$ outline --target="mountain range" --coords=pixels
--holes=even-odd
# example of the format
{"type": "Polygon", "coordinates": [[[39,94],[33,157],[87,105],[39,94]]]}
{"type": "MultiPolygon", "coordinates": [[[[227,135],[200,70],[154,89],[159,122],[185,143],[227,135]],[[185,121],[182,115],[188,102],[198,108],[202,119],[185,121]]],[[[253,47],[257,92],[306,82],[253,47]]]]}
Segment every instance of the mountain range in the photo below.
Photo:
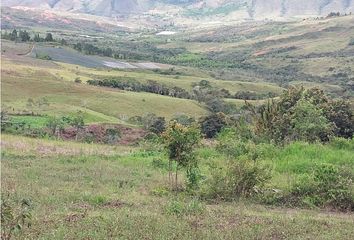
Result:
{"type": "Polygon", "coordinates": [[[233,15],[239,18],[264,19],[265,18],[284,18],[300,16],[321,16],[329,14],[331,12],[336,12],[347,13],[354,12],[354,0],[2,0],[2,6],[15,7],[22,7],[73,12],[86,13],[101,16],[105,16],[110,17],[125,14],[160,13],[173,14],[177,14],[190,17],[205,17],[215,15],[233,15]]]}

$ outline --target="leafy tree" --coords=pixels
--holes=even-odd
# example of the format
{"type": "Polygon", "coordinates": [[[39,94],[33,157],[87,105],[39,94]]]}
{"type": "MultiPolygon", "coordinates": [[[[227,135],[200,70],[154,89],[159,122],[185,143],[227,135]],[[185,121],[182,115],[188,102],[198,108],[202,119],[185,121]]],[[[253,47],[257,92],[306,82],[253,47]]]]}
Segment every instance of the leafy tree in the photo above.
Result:
{"type": "Polygon", "coordinates": [[[58,140],[60,136],[60,132],[64,129],[65,124],[65,120],[62,118],[54,116],[52,116],[47,120],[46,127],[50,129],[52,136],[58,135],[57,136],[58,140]]]}
{"type": "Polygon", "coordinates": [[[212,138],[216,136],[228,123],[226,115],[223,113],[216,113],[203,118],[200,120],[201,130],[204,135],[208,138],[212,138]]]}
{"type": "Polygon", "coordinates": [[[15,41],[17,39],[18,35],[18,33],[16,29],[14,29],[11,34],[10,39],[11,41],[15,41]]]}
{"type": "Polygon", "coordinates": [[[30,36],[28,32],[25,30],[24,31],[20,30],[19,33],[19,38],[20,38],[22,42],[26,42],[30,40],[30,36]]]}
{"type": "Polygon", "coordinates": [[[112,57],[113,53],[113,50],[110,48],[106,48],[105,50],[104,48],[103,55],[108,57],[112,57]]]}
{"type": "Polygon", "coordinates": [[[323,141],[328,141],[330,136],[333,135],[341,137],[352,138],[354,131],[354,125],[353,112],[350,107],[349,103],[343,100],[337,100],[328,98],[323,91],[317,88],[305,89],[302,87],[291,87],[281,95],[279,100],[270,100],[267,104],[262,106],[258,110],[248,104],[248,106],[253,112],[256,121],[255,130],[257,134],[269,139],[278,143],[284,143],[284,141],[289,141],[298,139],[310,141],[314,141],[314,139],[319,139],[323,141]],[[310,137],[309,134],[305,134],[306,130],[317,135],[310,137]],[[300,137],[299,133],[304,134],[300,137]],[[314,123],[318,124],[316,127],[314,123]]]}
{"type": "Polygon", "coordinates": [[[175,182],[175,186],[177,189],[178,173],[179,168],[185,168],[187,173],[188,183],[189,187],[193,187],[197,186],[199,178],[199,173],[198,162],[195,156],[194,150],[201,140],[201,136],[199,128],[196,126],[186,127],[180,124],[175,121],[172,121],[166,131],[163,135],[165,146],[168,152],[169,160],[169,180],[172,187],[172,161],[176,162],[175,182]]]}
{"type": "Polygon", "coordinates": [[[43,37],[42,39],[38,33],[34,35],[33,41],[36,42],[43,42],[44,41],[43,37]]]}
{"type": "Polygon", "coordinates": [[[47,33],[45,39],[46,42],[53,42],[54,40],[52,34],[53,33],[47,33]]]}
{"type": "Polygon", "coordinates": [[[69,122],[70,125],[76,129],[76,135],[75,140],[78,140],[79,131],[84,127],[84,113],[81,111],[79,111],[74,114],[71,115],[68,122],[69,122]]]}
{"type": "Polygon", "coordinates": [[[331,126],[327,118],[323,114],[322,110],[319,109],[314,105],[303,99],[302,99],[294,106],[294,113],[290,123],[293,125],[293,138],[296,140],[301,140],[309,142],[313,142],[317,140],[328,138],[331,132],[331,126]]]}

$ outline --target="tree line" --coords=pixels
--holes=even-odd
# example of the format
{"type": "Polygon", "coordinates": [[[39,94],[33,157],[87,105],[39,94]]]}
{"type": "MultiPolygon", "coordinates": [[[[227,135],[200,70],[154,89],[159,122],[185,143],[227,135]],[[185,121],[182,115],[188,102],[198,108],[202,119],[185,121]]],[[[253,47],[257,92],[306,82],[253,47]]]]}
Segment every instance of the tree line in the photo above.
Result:
{"type": "Polygon", "coordinates": [[[31,41],[36,42],[53,42],[55,41],[51,32],[46,33],[45,37],[41,37],[39,33],[35,33],[32,37],[31,34],[25,30],[21,30],[13,29],[13,31],[9,32],[6,31],[1,33],[1,38],[4,39],[12,41],[16,41],[27,42],[31,41]]]}

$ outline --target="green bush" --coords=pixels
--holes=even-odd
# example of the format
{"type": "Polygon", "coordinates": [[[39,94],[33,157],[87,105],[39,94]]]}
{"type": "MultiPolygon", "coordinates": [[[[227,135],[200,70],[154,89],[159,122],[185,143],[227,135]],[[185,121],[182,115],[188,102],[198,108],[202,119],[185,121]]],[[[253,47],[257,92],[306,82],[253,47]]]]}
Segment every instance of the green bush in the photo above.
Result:
{"type": "Polygon", "coordinates": [[[295,207],[315,208],[317,207],[322,208],[330,208],[342,211],[354,211],[354,193],[352,192],[353,184],[351,173],[337,167],[331,164],[323,164],[321,165],[317,165],[310,174],[304,174],[299,177],[296,183],[292,185],[288,191],[280,192],[282,191],[269,191],[264,194],[263,199],[265,203],[271,204],[284,205],[292,207],[297,206],[295,207]]]}
{"type": "Polygon", "coordinates": [[[218,112],[220,113],[213,114],[209,116],[205,117],[200,120],[201,130],[204,135],[208,138],[212,138],[216,136],[219,132],[220,133],[223,128],[227,126],[227,118],[225,114],[218,112]]]}
{"type": "Polygon", "coordinates": [[[229,162],[228,166],[212,166],[211,177],[206,180],[205,185],[202,191],[202,195],[207,198],[216,199],[222,199],[229,200],[236,199],[242,197],[251,197],[256,195],[262,193],[264,185],[271,179],[271,169],[269,166],[258,163],[253,161],[247,160],[235,160],[229,162]]]}
{"type": "Polygon", "coordinates": [[[316,167],[311,175],[306,175],[297,183],[294,186],[291,194],[295,196],[298,200],[300,205],[308,206],[325,207],[332,207],[336,209],[343,210],[354,210],[354,197],[351,191],[352,183],[352,178],[344,173],[337,167],[333,165],[329,164],[323,164],[316,167]]]}
{"type": "Polygon", "coordinates": [[[177,166],[175,174],[175,185],[177,189],[177,184],[178,169],[183,167],[186,171],[187,179],[187,183],[189,188],[196,188],[200,179],[200,176],[198,164],[198,160],[195,155],[195,149],[201,141],[201,134],[199,130],[196,125],[186,127],[180,124],[175,121],[172,121],[163,136],[165,147],[168,153],[169,161],[169,173],[170,183],[172,184],[171,180],[172,172],[172,162],[175,162],[177,166]]]}

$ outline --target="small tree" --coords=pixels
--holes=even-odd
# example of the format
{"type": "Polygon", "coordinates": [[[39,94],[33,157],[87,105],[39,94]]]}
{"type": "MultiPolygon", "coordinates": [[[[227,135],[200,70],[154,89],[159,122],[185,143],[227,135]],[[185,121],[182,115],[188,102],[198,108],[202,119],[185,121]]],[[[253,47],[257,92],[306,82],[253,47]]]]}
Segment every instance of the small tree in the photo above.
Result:
{"type": "Polygon", "coordinates": [[[70,125],[76,129],[76,135],[75,140],[78,140],[79,131],[84,127],[84,113],[81,111],[77,111],[74,115],[73,113],[71,117],[70,115],[69,121],[68,121],[70,125]]]}
{"type": "Polygon", "coordinates": [[[216,113],[203,118],[200,121],[202,132],[208,138],[212,138],[216,136],[226,125],[227,127],[227,119],[225,114],[221,113],[216,113]]]}
{"type": "Polygon", "coordinates": [[[63,118],[55,117],[57,116],[53,116],[49,118],[47,122],[46,127],[50,129],[52,136],[55,136],[57,133],[57,137],[59,140],[60,134],[64,127],[64,123],[63,118]]]}
{"type": "Polygon", "coordinates": [[[10,35],[10,39],[11,41],[15,41],[17,39],[18,35],[18,33],[16,29],[14,29],[10,35]]]}
{"type": "Polygon", "coordinates": [[[293,131],[292,135],[295,140],[301,140],[311,142],[324,138],[328,138],[331,133],[331,126],[329,122],[323,114],[323,112],[314,105],[305,100],[301,99],[297,103],[294,108],[294,112],[293,116],[291,120],[291,124],[293,125],[293,131]]]}
{"type": "Polygon", "coordinates": [[[44,39],[40,37],[40,36],[37,32],[34,36],[33,41],[36,42],[42,42],[44,39]]]}
{"type": "Polygon", "coordinates": [[[20,30],[19,32],[19,36],[22,42],[26,42],[30,40],[30,36],[28,32],[25,30],[24,31],[20,30]]]}
{"type": "Polygon", "coordinates": [[[45,39],[46,42],[53,42],[54,40],[52,34],[53,33],[47,33],[45,39]]]}
{"type": "Polygon", "coordinates": [[[8,113],[4,110],[2,110],[0,114],[1,124],[1,131],[4,131],[7,127],[11,126],[11,120],[8,115],[8,113]]]}
{"type": "Polygon", "coordinates": [[[158,117],[154,114],[152,113],[150,113],[142,117],[142,122],[145,129],[151,132],[156,134],[160,134],[165,131],[166,127],[166,122],[164,117],[158,117]]]}
{"type": "Polygon", "coordinates": [[[163,135],[165,146],[168,152],[169,158],[169,181],[172,187],[172,161],[176,162],[175,182],[175,186],[177,190],[178,172],[178,168],[185,168],[187,173],[188,182],[189,186],[196,186],[198,181],[198,163],[194,153],[194,149],[199,143],[201,139],[201,135],[200,131],[198,127],[194,125],[190,127],[186,127],[180,124],[173,120],[163,135]]]}

